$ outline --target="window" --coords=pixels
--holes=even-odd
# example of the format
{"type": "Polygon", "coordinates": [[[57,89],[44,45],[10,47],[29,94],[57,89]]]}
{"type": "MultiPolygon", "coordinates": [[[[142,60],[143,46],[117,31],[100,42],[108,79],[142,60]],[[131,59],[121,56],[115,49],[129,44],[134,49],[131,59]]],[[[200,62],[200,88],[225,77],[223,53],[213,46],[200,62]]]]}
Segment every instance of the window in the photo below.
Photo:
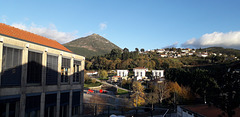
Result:
{"type": "Polygon", "coordinates": [[[60,98],[60,117],[67,117],[69,112],[69,107],[68,109],[69,105],[69,92],[65,93],[61,93],[60,98]]]}
{"type": "Polygon", "coordinates": [[[79,109],[80,111],[80,91],[75,91],[77,92],[73,92],[72,101],[72,115],[76,115],[80,114],[79,109]]]}
{"type": "Polygon", "coordinates": [[[19,106],[20,108],[19,101],[20,101],[19,97],[15,98],[9,98],[1,100],[0,101],[0,117],[6,117],[4,116],[8,115],[8,117],[17,117],[19,114],[19,106]]]}
{"type": "Polygon", "coordinates": [[[25,113],[25,117],[39,117],[40,115],[40,97],[42,96],[38,95],[35,95],[37,96],[27,96],[26,99],[26,104],[25,113]]]}
{"type": "Polygon", "coordinates": [[[32,84],[39,84],[41,83],[42,71],[42,54],[40,53],[33,52],[29,51],[28,54],[28,66],[27,79],[27,83],[32,84]]]}
{"type": "Polygon", "coordinates": [[[55,85],[57,84],[58,70],[58,57],[56,56],[48,55],[47,58],[47,63],[46,78],[46,84],[49,85],[55,85]]]}
{"type": "Polygon", "coordinates": [[[81,61],[74,61],[74,67],[73,65],[74,69],[73,80],[73,82],[79,82],[80,80],[80,71],[81,61]]]}
{"type": "Polygon", "coordinates": [[[47,94],[45,97],[45,117],[56,117],[56,113],[54,112],[56,112],[57,94],[47,94]]]}
{"type": "Polygon", "coordinates": [[[21,79],[22,65],[22,50],[8,47],[3,47],[3,51],[2,64],[2,71],[1,82],[2,86],[16,86],[21,84],[21,79]]]}
{"type": "Polygon", "coordinates": [[[70,70],[70,59],[64,58],[62,60],[61,74],[61,82],[64,83],[68,83],[69,82],[68,75],[68,74],[70,70]]]}

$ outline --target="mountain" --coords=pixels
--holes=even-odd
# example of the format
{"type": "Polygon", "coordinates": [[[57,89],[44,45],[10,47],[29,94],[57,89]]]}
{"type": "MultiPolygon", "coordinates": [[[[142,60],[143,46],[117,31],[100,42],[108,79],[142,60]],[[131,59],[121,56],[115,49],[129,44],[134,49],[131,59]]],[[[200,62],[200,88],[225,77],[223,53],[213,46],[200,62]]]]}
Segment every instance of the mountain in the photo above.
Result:
{"type": "Polygon", "coordinates": [[[120,48],[105,38],[99,35],[94,33],[94,34],[74,40],[63,45],[74,53],[77,54],[88,57],[103,55],[111,52],[112,49],[122,49],[120,48]]]}

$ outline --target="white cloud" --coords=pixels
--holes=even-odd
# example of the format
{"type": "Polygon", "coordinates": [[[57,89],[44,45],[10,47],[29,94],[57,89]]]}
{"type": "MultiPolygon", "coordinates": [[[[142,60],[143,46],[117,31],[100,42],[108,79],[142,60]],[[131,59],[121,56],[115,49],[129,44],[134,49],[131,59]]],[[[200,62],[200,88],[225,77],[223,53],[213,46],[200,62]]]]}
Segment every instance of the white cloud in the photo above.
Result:
{"type": "Polygon", "coordinates": [[[176,46],[180,43],[176,42],[171,45],[166,46],[163,48],[167,48],[178,47],[176,46]]]}
{"type": "Polygon", "coordinates": [[[199,38],[198,39],[194,38],[191,39],[182,44],[183,47],[193,47],[197,48],[202,47],[214,47],[212,46],[218,47],[231,48],[240,49],[240,31],[236,31],[232,32],[233,31],[226,33],[218,32],[214,32],[210,34],[205,34],[199,38]]]}
{"type": "Polygon", "coordinates": [[[105,30],[107,28],[107,24],[105,23],[101,23],[99,24],[100,30],[105,30]]]}
{"type": "Polygon", "coordinates": [[[25,24],[19,23],[14,23],[11,25],[17,28],[21,29],[37,34],[48,38],[53,39],[59,42],[60,43],[65,43],[73,40],[77,38],[76,34],[78,33],[77,31],[71,32],[62,32],[58,31],[55,25],[53,24],[49,24],[49,26],[47,27],[40,26],[33,23],[29,26],[25,24]]]}

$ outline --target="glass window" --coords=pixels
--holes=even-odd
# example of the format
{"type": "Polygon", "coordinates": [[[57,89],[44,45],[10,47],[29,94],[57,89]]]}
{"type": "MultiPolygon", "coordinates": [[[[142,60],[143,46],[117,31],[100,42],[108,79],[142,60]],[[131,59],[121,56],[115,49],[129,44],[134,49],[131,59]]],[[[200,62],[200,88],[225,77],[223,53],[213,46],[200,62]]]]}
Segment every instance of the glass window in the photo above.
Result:
{"type": "Polygon", "coordinates": [[[58,57],[56,56],[48,55],[47,58],[47,63],[46,78],[46,84],[49,85],[55,85],[57,84],[58,70],[58,57]]]}
{"type": "Polygon", "coordinates": [[[40,95],[36,95],[38,96],[27,96],[26,99],[26,104],[25,113],[25,117],[39,117],[40,115],[40,95]]]}
{"type": "Polygon", "coordinates": [[[27,79],[27,83],[34,84],[39,84],[41,83],[42,71],[42,54],[40,53],[33,52],[29,51],[28,54],[28,66],[27,79]]]}
{"type": "Polygon", "coordinates": [[[64,58],[62,60],[61,75],[61,82],[64,83],[68,83],[69,82],[69,78],[68,80],[69,76],[68,75],[70,71],[70,59],[64,58]]]}
{"type": "Polygon", "coordinates": [[[80,71],[81,61],[76,61],[75,59],[74,64],[73,68],[74,67],[73,81],[74,82],[79,82],[80,80],[80,71]]]}
{"type": "Polygon", "coordinates": [[[3,51],[2,64],[2,71],[1,82],[2,86],[14,86],[19,85],[21,84],[21,80],[22,64],[22,50],[8,47],[3,47],[3,51]]]}

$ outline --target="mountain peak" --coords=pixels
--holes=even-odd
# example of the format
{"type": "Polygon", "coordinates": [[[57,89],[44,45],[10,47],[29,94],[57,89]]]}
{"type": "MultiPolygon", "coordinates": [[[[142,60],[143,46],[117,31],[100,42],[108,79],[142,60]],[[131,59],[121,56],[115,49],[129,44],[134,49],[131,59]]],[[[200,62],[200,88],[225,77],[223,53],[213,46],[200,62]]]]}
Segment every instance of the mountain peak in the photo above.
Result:
{"type": "Polygon", "coordinates": [[[103,55],[111,52],[112,49],[120,49],[120,48],[105,38],[99,35],[99,34],[94,33],[90,35],[85,37],[79,38],[68,43],[64,44],[64,46],[71,50],[73,52],[77,54],[78,54],[89,57],[99,55],[103,55]]]}

